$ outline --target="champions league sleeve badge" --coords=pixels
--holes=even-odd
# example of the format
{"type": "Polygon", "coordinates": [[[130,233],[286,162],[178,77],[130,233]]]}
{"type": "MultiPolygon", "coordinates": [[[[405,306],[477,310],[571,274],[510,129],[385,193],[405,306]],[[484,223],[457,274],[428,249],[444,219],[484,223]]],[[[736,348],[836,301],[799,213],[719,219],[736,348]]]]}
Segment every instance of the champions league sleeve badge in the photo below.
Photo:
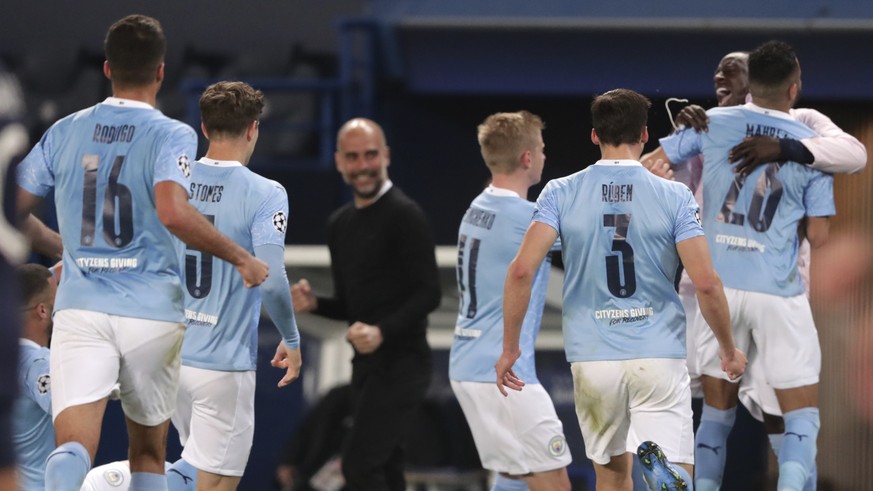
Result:
{"type": "Polygon", "coordinates": [[[191,171],[190,168],[190,162],[188,157],[184,154],[178,157],[177,164],[178,167],[182,173],[186,178],[190,178],[191,171]]]}
{"type": "Polygon", "coordinates": [[[41,395],[45,395],[50,391],[51,385],[51,380],[49,374],[44,374],[37,378],[36,385],[37,392],[41,395]]]}
{"type": "Polygon", "coordinates": [[[287,220],[286,216],[284,212],[280,210],[275,213],[272,217],[272,223],[275,229],[279,232],[283,234],[286,232],[287,224],[287,220]]]}

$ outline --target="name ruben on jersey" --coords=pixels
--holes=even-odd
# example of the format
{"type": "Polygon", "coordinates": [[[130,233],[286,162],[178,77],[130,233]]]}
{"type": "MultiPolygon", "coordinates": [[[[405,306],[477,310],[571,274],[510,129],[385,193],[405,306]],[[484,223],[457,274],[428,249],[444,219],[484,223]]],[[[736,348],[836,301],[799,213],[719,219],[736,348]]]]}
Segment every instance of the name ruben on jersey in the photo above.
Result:
{"type": "Polygon", "coordinates": [[[185,309],[185,314],[188,326],[195,326],[214,327],[218,323],[219,317],[216,315],[199,312],[187,309],[185,309]]]}
{"type": "Polygon", "coordinates": [[[595,310],[595,319],[600,320],[608,319],[610,326],[622,323],[630,323],[645,320],[654,315],[655,311],[652,307],[640,307],[642,308],[619,309],[605,309],[595,310]]]}
{"type": "Polygon", "coordinates": [[[82,257],[75,260],[78,267],[91,273],[95,273],[118,272],[137,268],[139,266],[138,262],[138,258],[132,257],[114,257],[110,258],[92,257],[82,257]]]}
{"type": "Polygon", "coordinates": [[[602,202],[625,202],[632,201],[633,197],[633,184],[615,184],[611,182],[608,184],[602,184],[602,202]]]}

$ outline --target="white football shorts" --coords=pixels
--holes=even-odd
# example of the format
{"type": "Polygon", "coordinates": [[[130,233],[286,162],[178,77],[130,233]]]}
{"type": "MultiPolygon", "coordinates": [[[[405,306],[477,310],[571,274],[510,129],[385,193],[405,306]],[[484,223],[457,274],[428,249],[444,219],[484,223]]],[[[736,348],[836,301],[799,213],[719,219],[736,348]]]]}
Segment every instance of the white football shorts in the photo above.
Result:
{"type": "Polygon", "coordinates": [[[182,457],[199,470],[224,476],[243,476],[252,446],[254,431],[254,403],[256,379],[256,371],[238,371],[234,372],[203,369],[182,365],[176,412],[171,419],[180,436],[180,441],[183,447],[182,457]]]}
{"type": "Polygon", "coordinates": [[[185,329],[185,324],[126,317],[97,312],[65,308],[54,315],[54,327],[51,344],[52,411],[54,419],[67,407],[91,403],[117,393],[126,416],[142,426],[155,426],[169,419],[175,406],[180,364],[180,351],[185,329]]]}
{"type": "Polygon", "coordinates": [[[483,468],[512,475],[522,475],[534,472],[543,472],[563,468],[571,464],[572,458],[564,436],[562,423],[558,418],[552,401],[541,384],[528,384],[519,392],[510,390],[507,398],[502,395],[495,384],[489,383],[451,380],[451,385],[469,424],[483,468]]]}
{"type": "Polygon", "coordinates": [[[782,413],[775,391],[766,381],[763,375],[762,361],[754,345],[747,354],[748,358],[747,370],[740,382],[739,391],[739,399],[753,417],[759,421],[763,422],[763,414],[765,413],[781,417],[782,413]]]}
{"type": "Polygon", "coordinates": [[[573,376],[576,411],[588,458],[601,466],[609,463],[612,457],[634,452],[643,441],[654,441],[661,447],[671,462],[694,464],[694,440],[689,377],[685,359],[647,358],[628,360],[573,362],[571,368],[573,376]]]}
{"type": "MultiPolygon", "coordinates": [[[[724,288],[730,310],[735,344],[740,349],[748,353],[753,342],[761,363],[747,366],[747,372],[755,378],[760,378],[775,389],[790,389],[818,383],[821,366],[821,352],[818,337],[807,296],[803,294],[792,297],[784,297],[755,292],[724,288]]],[[[699,331],[698,357],[702,374],[728,380],[727,374],[722,371],[718,353],[718,342],[708,326],[699,331]]],[[[706,325],[701,314],[696,321],[706,325]]]]}

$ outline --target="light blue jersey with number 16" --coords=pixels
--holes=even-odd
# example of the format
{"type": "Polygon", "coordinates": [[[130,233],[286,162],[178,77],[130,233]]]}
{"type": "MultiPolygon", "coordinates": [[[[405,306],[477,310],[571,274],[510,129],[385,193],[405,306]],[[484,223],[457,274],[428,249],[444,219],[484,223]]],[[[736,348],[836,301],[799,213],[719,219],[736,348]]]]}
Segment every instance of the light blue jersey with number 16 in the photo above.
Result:
{"type": "Polygon", "coordinates": [[[58,120],[44,135],[18,168],[18,184],[35,196],[46,196],[54,187],[59,227],[64,249],[63,272],[56,299],[55,310],[80,309],[129,317],[174,322],[183,322],[183,303],[177,241],[159,220],[156,212],[154,185],[171,180],[188,189],[189,161],[196,153],[197,137],[191,127],[168,117],[145,103],[125,99],[109,98],[103,102],[58,120]]]}

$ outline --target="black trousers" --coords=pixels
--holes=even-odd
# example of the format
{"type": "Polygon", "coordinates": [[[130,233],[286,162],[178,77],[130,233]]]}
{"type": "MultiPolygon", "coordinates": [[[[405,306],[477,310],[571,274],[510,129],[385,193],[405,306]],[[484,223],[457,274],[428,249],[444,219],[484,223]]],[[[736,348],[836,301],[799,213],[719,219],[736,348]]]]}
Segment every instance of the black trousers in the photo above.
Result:
{"type": "Polygon", "coordinates": [[[429,353],[398,353],[398,356],[381,358],[359,357],[354,361],[352,379],[352,427],[344,445],[342,457],[342,468],[349,491],[405,491],[404,471],[404,442],[411,422],[428,389],[431,377],[431,362],[429,353]]]}

